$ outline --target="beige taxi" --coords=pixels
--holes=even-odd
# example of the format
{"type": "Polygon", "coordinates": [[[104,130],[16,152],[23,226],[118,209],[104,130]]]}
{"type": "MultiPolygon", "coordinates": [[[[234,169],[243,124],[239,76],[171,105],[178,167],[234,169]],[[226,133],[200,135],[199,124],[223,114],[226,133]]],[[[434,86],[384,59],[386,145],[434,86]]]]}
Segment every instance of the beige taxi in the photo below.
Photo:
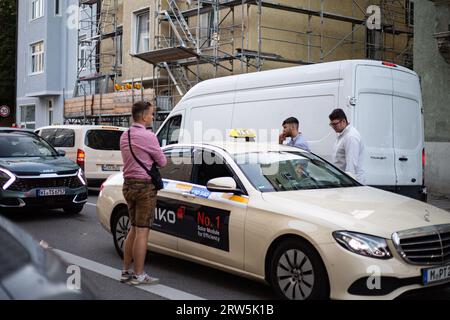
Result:
{"type": "MultiPolygon", "coordinates": [[[[450,213],[416,200],[359,184],[351,177],[315,155],[296,148],[279,145],[266,145],[254,142],[228,142],[224,143],[170,145],[163,148],[169,164],[161,170],[165,187],[159,193],[154,223],[148,241],[149,250],[192,261],[235,274],[270,284],[279,297],[287,299],[393,299],[408,291],[448,284],[450,280],[450,213]]],[[[120,173],[111,177],[103,184],[97,203],[97,214],[101,223],[113,236],[115,248],[122,255],[124,242],[129,226],[126,203],[122,194],[123,177],[120,173]]]]}

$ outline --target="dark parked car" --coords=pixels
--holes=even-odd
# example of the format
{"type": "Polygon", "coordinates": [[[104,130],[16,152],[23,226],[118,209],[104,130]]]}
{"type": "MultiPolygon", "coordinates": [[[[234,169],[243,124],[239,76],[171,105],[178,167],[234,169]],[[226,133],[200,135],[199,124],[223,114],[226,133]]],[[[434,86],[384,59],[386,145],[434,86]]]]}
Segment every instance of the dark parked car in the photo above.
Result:
{"type": "Polygon", "coordinates": [[[0,300],[33,300],[37,299],[64,300],[89,300],[94,299],[94,295],[84,281],[79,289],[71,287],[67,285],[70,274],[67,273],[67,266],[54,252],[49,249],[45,249],[36,243],[32,237],[0,215],[0,300]]]}
{"type": "Polygon", "coordinates": [[[31,131],[18,129],[0,129],[0,211],[5,208],[41,207],[46,208],[60,208],[69,213],[78,213],[82,211],[84,205],[87,201],[87,188],[84,174],[80,167],[72,161],[64,157],[65,152],[55,150],[47,141],[31,131]]]}

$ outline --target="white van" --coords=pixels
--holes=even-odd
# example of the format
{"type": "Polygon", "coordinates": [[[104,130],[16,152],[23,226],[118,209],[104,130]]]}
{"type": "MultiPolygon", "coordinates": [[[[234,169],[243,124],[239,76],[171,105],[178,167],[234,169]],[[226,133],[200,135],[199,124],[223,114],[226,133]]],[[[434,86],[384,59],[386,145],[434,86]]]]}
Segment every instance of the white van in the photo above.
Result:
{"type": "Polygon", "coordinates": [[[66,157],[77,163],[84,171],[89,187],[99,187],[111,174],[122,170],[123,164],[120,149],[120,138],[122,134],[127,128],[111,126],[91,125],[53,125],[36,129],[35,132],[48,141],[53,147],[66,152],[66,157]]]}
{"type": "MultiPolygon", "coordinates": [[[[330,127],[328,116],[333,109],[340,107],[345,111],[349,121],[361,134],[365,148],[364,168],[366,173],[366,184],[403,194],[417,199],[426,200],[426,191],[423,174],[425,162],[424,143],[424,134],[421,91],[418,74],[408,69],[391,63],[368,60],[346,60],[239,75],[203,81],[191,89],[171,112],[157,132],[158,138],[162,146],[173,143],[208,141],[198,131],[201,122],[202,132],[210,130],[220,131],[224,135],[230,128],[266,129],[281,132],[283,119],[293,116],[300,120],[300,130],[308,141],[312,151],[330,161],[336,134],[330,127]]],[[[272,136],[271,140],[278,142],[278,135],[272,136]]]]}

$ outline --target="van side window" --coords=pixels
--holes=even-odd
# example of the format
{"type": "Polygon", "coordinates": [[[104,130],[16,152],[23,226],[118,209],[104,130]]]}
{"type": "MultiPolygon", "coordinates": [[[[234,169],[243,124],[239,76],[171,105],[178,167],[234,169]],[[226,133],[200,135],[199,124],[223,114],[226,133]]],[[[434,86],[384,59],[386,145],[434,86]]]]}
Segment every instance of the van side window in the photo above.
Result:
{"type": "Polygon", "coordinates": [[[229,169],[226,164],[225,160],[219,155],[213,151],[198,149],[194,151],[194,162],[195,166],[194,173],[194,183],[199,185],[206,186],[209,180],[221,177],[230,177],[234,178],[233,173],[229,169]]]}
{"type": "Polygon", "coordinates": [[[160,144],[162,147],[168,145],[173,144],[177,144],[179,140],[180,131],[182,119],[182,115],[178,115],[169,119],[161,130],[158,135],[158,139],[160,144]]]}
{"type": "Polygon", "coordinates": [[[192,148],[175,148],[173,149],[165,150],[164,153],[167,159],[167,165],[160,169],[161,174],[162,178],[179,181],[191,183],[192,179],[191,180],[193,166],[192,155],[192,148]]]}

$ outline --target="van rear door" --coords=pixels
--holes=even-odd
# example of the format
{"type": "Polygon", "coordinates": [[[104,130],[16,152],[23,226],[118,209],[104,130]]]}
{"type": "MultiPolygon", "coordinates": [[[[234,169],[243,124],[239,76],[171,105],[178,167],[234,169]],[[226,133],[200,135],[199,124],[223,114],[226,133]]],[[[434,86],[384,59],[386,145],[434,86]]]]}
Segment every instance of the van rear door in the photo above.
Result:
{"type": "Polygon", "coordinates": [[[357,65],[356,70],[355,93],[356,101],[354,121],[354,125],[360,133],[365,147],[364,164],[363,164],[366,177],[366,184],[370,185],[387,186],[391,186],[394,190],[396,183],[395,158],[393,129],[394,125],[393,112],[393,82],[392,71],[388,68],[366,65],[357,65]]]}
{"type": "Polygon", "coordinates": [[[413,74],[394,69],[392,70],[393,78],[393,87],[394,91],[393,98],[394,146],[395,160],[395,165],[397,176],[397,186],[403,186],[422,185],[422,162],[423,134],[421,104],[421,93],[419,80],[417,76],[413,74]]]}
{"type": "Polygon", "coordinates": [[[122,170],[123,164],[120,148],[120,137],[125,130],[113,127],[110,130],[107,126],[102,128],[94,129],[87,129],[84,140],[85,162],[85,173],[88,180],[88,184],[93,187],[100,187],[101,182],[105,180],[112,174],[122,170]]]}

